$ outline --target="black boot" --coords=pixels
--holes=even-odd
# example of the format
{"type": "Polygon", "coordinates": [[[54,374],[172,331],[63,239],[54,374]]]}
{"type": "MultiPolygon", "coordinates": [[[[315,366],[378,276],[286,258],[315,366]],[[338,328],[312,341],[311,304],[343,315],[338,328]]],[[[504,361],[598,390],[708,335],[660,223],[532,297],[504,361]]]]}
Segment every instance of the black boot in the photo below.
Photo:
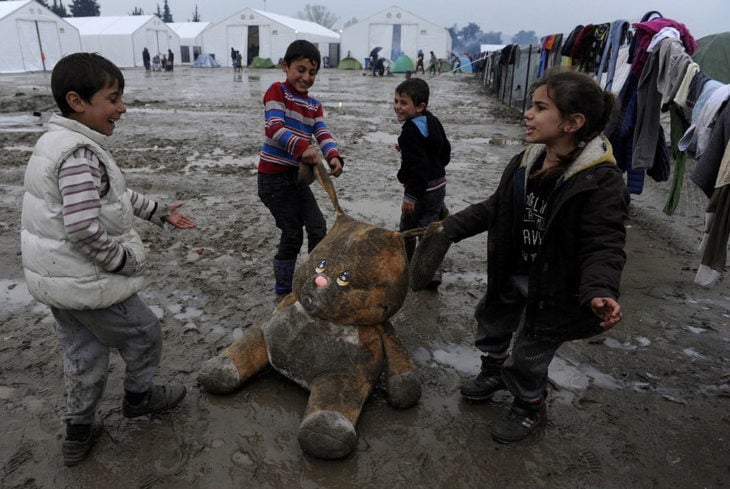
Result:
{"type": "Polygon", "coordinates": [[[530,402],[515,398],[515,399],[506,416],[498,421],[492,428],[491,433],[494,440],[505,444],[520,441],[524,439],[540,427],[546,423],[547,419],[546,405],[544,397],[535,402],[530,402]]]}
{"type": "Polygon", "coordinates": [[[461,395],[467,400],[476,402],[488,400],[496,391],[505,389],[506,387],[501,374],[502,365],[506,357],[498,360],[486,355],[481,356],[482,364],[480,373],[475,377],[463,383],[460,388],[461,395]]]}
{"type": "Polygon", "coordinates": [[[290,293],[292,289],[292,282],[296,260],[293,259],[289,260],[282,260],[274,259],[275,291],[276,293],[281,295],[290,293]]]}

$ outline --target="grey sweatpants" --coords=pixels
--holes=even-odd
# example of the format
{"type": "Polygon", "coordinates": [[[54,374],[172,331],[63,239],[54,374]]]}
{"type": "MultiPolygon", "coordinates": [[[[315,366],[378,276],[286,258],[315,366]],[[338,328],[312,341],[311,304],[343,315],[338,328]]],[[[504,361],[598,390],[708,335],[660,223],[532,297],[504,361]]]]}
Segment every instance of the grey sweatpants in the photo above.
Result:
{"type": "Polygon", "coordinates": [[[126,365],[124,383],[124,389],[133,392],[144,392],[149,389],[158,371],[161,355],[161,328],[157,317],[135,293],[126,300],[103,309],[89,310],[67,310],[50,307],[57,322],[56,334],[62,349],[67,405],[62,421],[72,424],[93,424],[97,406],[104,392],[109,368],[109,348],[117,348],[126,365]]]}

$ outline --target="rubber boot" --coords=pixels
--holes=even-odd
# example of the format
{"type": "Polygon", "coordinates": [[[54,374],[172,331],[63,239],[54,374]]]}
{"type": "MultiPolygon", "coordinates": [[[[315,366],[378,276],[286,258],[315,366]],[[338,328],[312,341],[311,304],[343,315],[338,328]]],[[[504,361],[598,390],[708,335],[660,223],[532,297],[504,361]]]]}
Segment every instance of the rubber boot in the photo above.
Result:
{"type": "Polygon", "coordinates": [[[274,259],[275,291],[276,293],[281,295],[290,293],[292,289],[292,282],[296,260],[293,259],[289,260],[282,260],[274,259]]]}

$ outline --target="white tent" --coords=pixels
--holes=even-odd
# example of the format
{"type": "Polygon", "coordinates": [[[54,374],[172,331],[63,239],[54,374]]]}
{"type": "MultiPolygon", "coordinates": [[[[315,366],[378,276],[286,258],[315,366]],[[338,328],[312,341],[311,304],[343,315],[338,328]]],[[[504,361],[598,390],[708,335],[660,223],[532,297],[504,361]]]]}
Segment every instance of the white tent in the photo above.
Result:
{"type": "Polygon", "coordinates": [[[429,54],[432,50],[437,57],[448,59],[452,45],[452,39],[447,29],[427,21],[399,7],[392,6],[368,18],[349,26],[341,31],[341,48],[343,53],[348,53],[352,57],[362,61],[369,58],[370,52],[377,47],[382,48],[379,56],[395,60],[402,54],[406,54],[415,62],[419,48],[425,55],[424,64],[428,64],[429,54]]]}
{"type": "Polygon", "coordinates": [[[180,55],[178,59],[180,63],[192,63],[200,53],[205,52],[202,33],[213,24],[209,22],[175,22],[166,24],[180,37],[180,55]]]}
{"type": "Polygon", "coordinates": [[[127,16],[70,17],[66,19],[80,31],[82,50],[89,52],[96,52],[107,58],[120,67],[132,67],[143,66],[142,55],[143,48],[147,47],[152,57],[157,53],[167,54],[168,49],[175,53],[180,53],[180,40],[178,35],[159,18],[153,15],[135,15],[127,16]]]}
{"type": "Polygon", "coordinates": [[[0,49],[0,69],[1,73],[51,70],[62,56],[81,50],[81,42],[78,30],[70,24],[47,8],[32,0],[0,1],[0,37],[2,41],[0,49]]]}
{"type": "Polygon", "coordinates": [[[203,31],[205,51],[214,53],[217,60],[225,66],[233,66],[230,54],[232,48],[241,52],[245,65],[249,65],[255,56],[269,59],[276,64],[283,57],[288,46],[293,40],[304,39],[316,44],[323,58],[327,57],[331,67],[339,61],[339,34],[316,23],[263,11],[246,8],[203,31]]]}

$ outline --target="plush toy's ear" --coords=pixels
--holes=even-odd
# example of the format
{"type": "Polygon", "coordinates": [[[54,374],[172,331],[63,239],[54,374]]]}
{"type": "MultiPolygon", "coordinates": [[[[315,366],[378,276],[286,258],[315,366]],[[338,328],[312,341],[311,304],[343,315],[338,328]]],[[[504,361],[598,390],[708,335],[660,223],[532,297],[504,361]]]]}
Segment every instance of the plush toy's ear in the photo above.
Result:
{"type": "Polygon", "coordinates": [[[425,289],[431,281],[435,272],[437,271],[443,260],[451,244],[451,242],[447,236],[440,221],[433,223],[426,227],[404,232],[404,236],[421,236],[409,265],[409,276],[411,289],[417,291],[425,289]]]}

